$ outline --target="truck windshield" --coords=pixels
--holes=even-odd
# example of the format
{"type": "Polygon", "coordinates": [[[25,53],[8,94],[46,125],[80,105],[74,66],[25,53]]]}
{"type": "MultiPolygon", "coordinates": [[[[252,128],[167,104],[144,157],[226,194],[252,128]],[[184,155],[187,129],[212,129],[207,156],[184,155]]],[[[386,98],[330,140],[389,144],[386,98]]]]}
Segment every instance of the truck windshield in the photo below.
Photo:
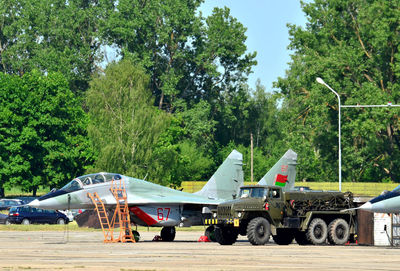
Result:
{"type": "Polygon", "coordinates": [[[256,198],[260,198],[264,197],[267,193],[267,189],[265,188],[259,187],[255,187],[253,188],[242,188],[240,191],[240,196],[241,198],[248,197],[256,198]]]}

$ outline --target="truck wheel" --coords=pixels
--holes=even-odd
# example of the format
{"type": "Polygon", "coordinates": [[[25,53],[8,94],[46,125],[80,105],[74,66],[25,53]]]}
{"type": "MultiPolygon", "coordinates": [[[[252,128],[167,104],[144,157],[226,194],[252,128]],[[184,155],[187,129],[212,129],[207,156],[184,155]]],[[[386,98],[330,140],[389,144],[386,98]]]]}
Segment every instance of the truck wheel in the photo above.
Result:
{"type": "Polygon", "coordinates": [[[213,242],[216,242],[215,233],[215,227],[216,226],[212,225],[208,227],[207,227],[205,231],[205,234],[203,235],[207,236],[208,239],[213,242]]]}
{"type": "Polygon", "coordinates": [[[160,234],[161,236],[162,241],[167,241],[169,242],[174,240],[176,233],[175,227],[163,227],[160,234]]]}
{"type": "Polygon", "coordinates": [[[305,232],[298,231],[294,233],[295,240],[298,244],[299,245],[307,245],[311,243],[308,240],[305,232]]]}
{"type": "Polygon", "coordinates": [[[277,235],[273,235],[273,239],[276,244],[281,245],[288,245],[292,243],[294,238],[294,236],[292,230],[284,229],[277,229],[277,235]]]}
{"type": "Polygon", "coordinates": [[[271,231],[270,227],[270,223],[265,218],[261,217],[256,217],[249,222],[247,229],[247,235],[248,239],[252,245],[263,245],[267,243],[268,243],[270,236],[271,231]]]}
{"type": "Polygon", "coordinates": [[[343,219],[339,218],[334,220],[329,224],[328,229],[328,239],[331,244],[338,245],[343,245],[348,241],[349,237],[349,226],[347,222],[343,219]]]}
{"type": "Polygon", "coordinates": [[[214,232],[216,241],[221,245],[231,245],[235,243],[237,239],[238,235],[238,231],[230,227],[220,227],[216,226],[214,232]]]}
{"type": "Polygon", "coordinates": [[[324,220],[323,220],[319,218],[315,218],[310,223],[306,233],[307,238],[312,244],[317,245],[321,245],[325,243],[327,238],[327,226],[324,220]]]}

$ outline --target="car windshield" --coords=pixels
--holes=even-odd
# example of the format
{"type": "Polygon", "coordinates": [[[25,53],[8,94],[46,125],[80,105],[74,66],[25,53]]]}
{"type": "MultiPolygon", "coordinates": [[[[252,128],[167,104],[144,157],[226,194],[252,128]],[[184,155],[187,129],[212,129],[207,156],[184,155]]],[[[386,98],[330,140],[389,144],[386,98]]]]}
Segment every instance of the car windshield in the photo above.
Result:
{"type": "Polygon", "coordinates": [[[9,211],[10,212],[16,212],[18,207],[11,207],[9,211]]]}

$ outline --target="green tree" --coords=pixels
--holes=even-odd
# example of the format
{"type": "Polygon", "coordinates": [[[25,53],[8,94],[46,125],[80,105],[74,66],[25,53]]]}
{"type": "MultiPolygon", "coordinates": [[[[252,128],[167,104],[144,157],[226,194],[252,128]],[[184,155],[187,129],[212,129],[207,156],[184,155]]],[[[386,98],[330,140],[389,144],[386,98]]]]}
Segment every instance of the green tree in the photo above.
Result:
{"type": "Polygon", "coordinates": [[[151,181],[162,182],[162,170],[158,169],[157,157],[153,155],[154,148],[157,143],[161,133],[163,133],[169,124],[170,118],[166,113],[153,106],[154,99],[148,86],[149,78],[143,70],[129,61],[125,60],[118,63],[110,64],[104,74],[100,74],[94,78],[87,93],[87,102],[91,122],[88,129],[90,137],[98,154],[98,158],[94,166],[96,170],[115,172],[144,179],[147,174],[151,181]]]}
{"type": "Polygon", "coordinates": [[[91,149],[86,136],[87,118],[80,105],[81,101],[71,92],[65,79],[60,73],[52,73],[43,77],[37,70],[26,74],[21,78],[16,76],[0,73],[0,164],[0,194],[4,195],[4,188],[9,188],[13,186],[21,186],[24,191],[32,191],[35,196],[39,185],[54,187],[64,183],[73,177],[83,173],[86,165],[90,164],[93,160],[91,149]]]}
{"type": "Polygon", "coordinates": [[[88,87],[88,82],[95,68],[95,63],[99,60],[101,41],[98,35],[99,21],[103,16],[104,9],[101,3],[106,1],[90,0],[68,0],[0,0],[0,72],[22,75],[36,68],[45,73],[57,71],[62,73],[66,77],[73,91],[85,91],[88,87]]]}
{"type": "Polygon", "coordinates": [[[156,105],[169,111],[173,111],[174,104],[177,100],[182,99],[187,102],[189,108],[202,99],[209,101],[218,98],[221,91],[227,88],[233,88],[244,80],[254,64],[255,53],[246,54],[245,37],[246,28],[230,15],[229,9],[215,9],[212,15],[205,19],[198,14],[197,10],[202,1],[198,0],[185,1],[181,0],[156,1],[128,0],[116,1],[103,32],[109,43],[117,45],[124,56],[138,60],[146,69],[150,76],[150,87],[156,98],[156,105]]]}
{"type": "Polygon", "coordinates": [[[158,158],[159,168],[163,170],[164,177],[163,182],[175,186],[179,186],[182,181],[195,180],[203,180],[209,177],[214,167],[214,159],[212,158],[213,150],[215,144],[213,136],[215,122],[210,118],[210,106],[206,101],[201,101],[191,109],[187,110],[185,106],[177,108],[179,109],[172,118],[169,126],[165,132],[161,135],[156,147],[154,154],[158,158]]]}
{"type": "MultiPolygon", "coordinates": [[[[300,152],[300,177],[321,180],[333,180],[337,174],[337,135],[338,111],[337,99],[328,89],[316,83],[316,77],[321,77],[340,94],[342,104],[385,104],[389,101],[399,104],[400,55],[399,51],[400,35],[400,1],[366,0],[317,0],[312,3],[303,3],[303,9],[309,21],[305,29],[292,25],[288,26],[291,38],[290,49],[294,50],[290,67],[285,78],[279,79],[277,84],[285,98],[283,105],[287,121],[288,143],[300,152]]],[[[387,179],[398,181],[400,171],[396,165],[400,158],[400,144],[398,116],[399,112],[395,109],[344,109],[342,117],[343,177],[348,181],[379,181],[387,179]]]]}

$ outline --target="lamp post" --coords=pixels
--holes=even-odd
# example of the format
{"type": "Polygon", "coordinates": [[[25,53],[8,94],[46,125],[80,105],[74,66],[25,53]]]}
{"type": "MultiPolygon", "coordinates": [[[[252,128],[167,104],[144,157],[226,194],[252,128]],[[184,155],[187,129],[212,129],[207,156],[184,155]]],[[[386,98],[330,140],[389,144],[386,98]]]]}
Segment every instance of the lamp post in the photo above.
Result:
{"type": "Polygon", "coordinates": [[[339,163],[339,191],[341,191],[342,174],[341,165],[341,103],[339,94],[334,90],[319,77],[317,77],[316,80],[319,83],[325,86],[330,90],[337,96],[338,100],[338,143],[339,151],[338,149],[339,163]]]}

